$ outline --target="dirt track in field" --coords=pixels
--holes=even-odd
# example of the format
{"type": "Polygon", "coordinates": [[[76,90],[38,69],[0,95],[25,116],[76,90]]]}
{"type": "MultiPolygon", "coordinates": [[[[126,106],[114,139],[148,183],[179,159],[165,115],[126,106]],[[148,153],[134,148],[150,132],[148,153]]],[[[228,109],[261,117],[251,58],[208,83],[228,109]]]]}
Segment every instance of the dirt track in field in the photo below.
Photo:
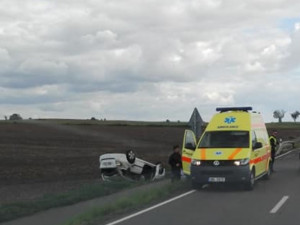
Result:
{"type": "MultiPolygon", "coordinates": [[[[22,200],[29,200],[40,196],[44,194],[66,191],[83,185],[87,183],[99,183],[99,164],[98,159],[101,154],[112,152],[124,152],[129,149],[133,149],[137,156],[155,163],[161,160],[167,167],[167,160],[174,144],[181,144],[185,127],[121,126],[87,125],[62,125],[51,123],[33,121],[31,122],[5,123],[0,123],[0,204],[13,201],[22,200]]],[[[278,136],[286,140],[294,137],[300,137],[300,130],[278,130],[278,136]]]]}

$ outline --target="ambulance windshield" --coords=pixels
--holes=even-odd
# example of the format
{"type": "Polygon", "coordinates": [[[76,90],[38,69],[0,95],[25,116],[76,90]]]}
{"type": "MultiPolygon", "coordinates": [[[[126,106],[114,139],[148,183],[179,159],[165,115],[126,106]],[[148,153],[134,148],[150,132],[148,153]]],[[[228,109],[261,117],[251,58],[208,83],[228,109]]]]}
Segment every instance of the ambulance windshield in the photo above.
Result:
{"type": "Polygon", "coordinates": [[[202,148],[249,148],[249,132],[247,131],[212,131],[210,132],[205,132],[205,133],[200,143],[199,147],[202,148]]]}

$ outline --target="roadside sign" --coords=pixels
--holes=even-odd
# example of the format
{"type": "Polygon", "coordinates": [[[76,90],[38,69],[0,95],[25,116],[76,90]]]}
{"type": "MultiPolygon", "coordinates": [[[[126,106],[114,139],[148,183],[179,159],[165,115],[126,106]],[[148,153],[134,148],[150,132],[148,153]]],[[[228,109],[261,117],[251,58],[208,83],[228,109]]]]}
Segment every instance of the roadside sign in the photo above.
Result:
{"type": "Polygon", "coordinates": [[[204,122],[201,117],[197,109],[198,108],[195,108],[192,114],[188,124],[196,136],[197,141],[198,140],[202,134],[202,127],[204,123],[204,122]]]}

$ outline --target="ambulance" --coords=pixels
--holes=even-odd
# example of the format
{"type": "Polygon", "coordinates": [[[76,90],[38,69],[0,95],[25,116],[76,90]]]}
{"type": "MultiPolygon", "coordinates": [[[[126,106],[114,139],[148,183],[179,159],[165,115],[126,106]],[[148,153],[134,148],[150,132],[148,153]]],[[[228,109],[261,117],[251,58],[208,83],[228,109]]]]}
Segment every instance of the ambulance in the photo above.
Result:
{"type": "Polygon", "coordinates": [[[269,179],[271,172],[271,150],[267,130],[261,114],[252,111],[252,107],[228,107],[226,108],[216,108],[217,112],[210,121],[200,139],[197,143],[194,133],[190,130],[186,130],[184,136],[182,152],[182,161],[184,174],[189,175],[191,179],[193,186],[197,188],[201,187],[205,184],[218,183],[238,183],[243,184],[246,189],[252,190],[256,180],[263,177],[269,179]]]}

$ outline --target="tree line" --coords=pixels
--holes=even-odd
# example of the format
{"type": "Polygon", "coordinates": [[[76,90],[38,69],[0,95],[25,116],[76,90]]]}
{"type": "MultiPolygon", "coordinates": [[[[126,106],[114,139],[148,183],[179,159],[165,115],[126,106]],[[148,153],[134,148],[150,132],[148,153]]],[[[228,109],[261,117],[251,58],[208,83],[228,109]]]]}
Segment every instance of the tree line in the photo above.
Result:
{"type": "MultiPolygon", "coordinates": [[[[278,119],[278,122],[281,123],[283,118],[284,118],[286,111],[282,110],[275,110],[273,113],[273,117],[276,119],[278,119]]],[[[292,118],[294,121],[295,123],[297,119],[300,115],[300,113],[298,110],[290,114],[292,118]]]]}
{"type": "MultiPolygon", "coordinates": [[[[284,118],[286,111],[282,110],[275,110],[273,113],[273,117],[276,119],[278,119],[278,122],[281,123],[283,118],[284,118]]],[[[15,113],[9,116],[10,117],[5,116],[5,120],[11,120],[15,121],[17,120],[21,120],[23,119],[20,114],[15,113]]],[[[298,110],[290,114],[295,123],[296,121],[300,115],[300,113],[298,110]]],[[[91,120],[96,120],[96,118],[92,117],[91,120]]],[[[170,122],[168,119],[166,122],[170,122]]],[[[106,121],[106,119],[103,120],[106,121]]],[[[179,120],[178,122],[180,122],[179,120]]]]}

